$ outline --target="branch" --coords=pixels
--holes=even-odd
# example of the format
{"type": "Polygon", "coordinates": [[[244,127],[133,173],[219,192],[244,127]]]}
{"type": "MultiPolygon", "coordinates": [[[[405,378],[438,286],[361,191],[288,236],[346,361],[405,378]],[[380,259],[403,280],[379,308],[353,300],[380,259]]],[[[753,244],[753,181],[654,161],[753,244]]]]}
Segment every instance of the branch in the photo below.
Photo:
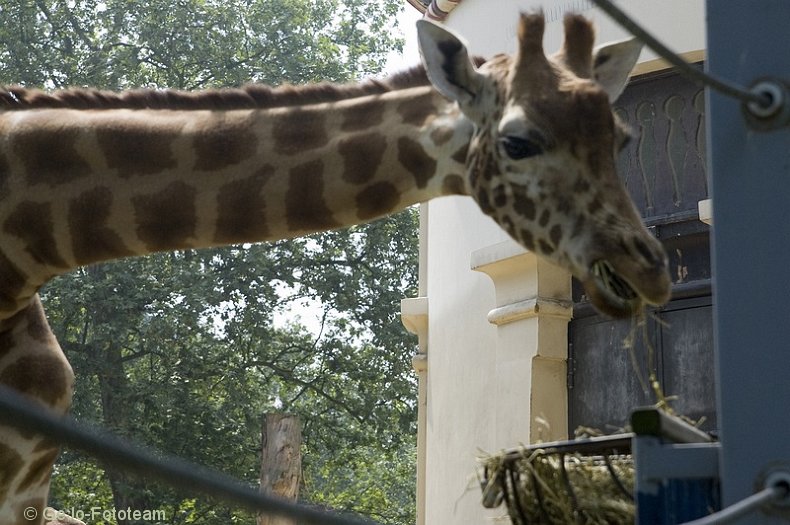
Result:
{"type": "Polygon", "coordinates": [[[152,354],[154,352],[151,350],[144,349],[136,352],[132,352],[132,353],[121,358],[121,363],[125,363],[129,361],[132,361],[144,356],[152,354]]]}
{"type": "Polygon", "coordinates": [[[360,423],[365,423],[367,418],[361,415],[349,405],[318,387],[314,384],[321,378],[320,376],[311,381],[306,381],[295,376],[292,370],[286,369],[278,366],[273,362],[262,360],[255,360],[249,363],[249,365],[267,368],[272,371],[281,378],[292,382],[311,390],[331,403],[341,408],[360,423]]]}

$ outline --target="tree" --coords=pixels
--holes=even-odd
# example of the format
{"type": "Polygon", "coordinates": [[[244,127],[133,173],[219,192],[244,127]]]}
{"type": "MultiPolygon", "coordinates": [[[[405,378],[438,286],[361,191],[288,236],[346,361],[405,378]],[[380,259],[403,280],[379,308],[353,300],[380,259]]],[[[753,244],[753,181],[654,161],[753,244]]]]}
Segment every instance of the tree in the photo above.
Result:
{"type": "Polygon", "coordinates": [[[113,88],[151,86],[191,89],[208,86],[229,86],[254,81],[278,84],[284,81],[299,83],[320,80],[341,81],[380,71],[387,51],[402,45],[388,30],[400,5],[394,0],[374,3],[356,0],[170,0],[151,2],[132,0],[83,0],[71,2],[60,0],[6,0],[0,9],[0,78],[5,82],[36,86],[61,87],[73,85],[113,88]]]}
{"type": "MultiPolygon", "coordinates": [[[[256,483],[258,474],[260,415],[281,408],[304,420],[304,498],[317,504],[363,512],[387,523],[413,523],[416,383],[409,364],[415,341],[402,330],[397,314],[398,301],[416,291],[416,211],[409,210],[370,225],[271,244],[163,254],[91,267],[54,280],[41,292],[51,323],[78,376],[73,413],[81,420],[98,422],[117,432],[256,483]],[[321,330],[315,334],[296,322],[278,322],[291,305],[307,299],[323,309],[321,330]]],[[[350,79],[380,70],[386,52],[400,44],[387,30],[400,2],[364,2],[360,0],[232,0],[100,1],[21,0],[0,5],[0,83],[48,87],[87,85],[106,88],[145,86],[186,88],[236,85],[252,80],[270,83],[350,79]]],[[[51,496],[61,508],[160,508],[166,510],[167,523],[251,523],[254,517],[216,502],[188,497],[170,488],[147,485],[66,450],[56,468],[51,496]]]]}

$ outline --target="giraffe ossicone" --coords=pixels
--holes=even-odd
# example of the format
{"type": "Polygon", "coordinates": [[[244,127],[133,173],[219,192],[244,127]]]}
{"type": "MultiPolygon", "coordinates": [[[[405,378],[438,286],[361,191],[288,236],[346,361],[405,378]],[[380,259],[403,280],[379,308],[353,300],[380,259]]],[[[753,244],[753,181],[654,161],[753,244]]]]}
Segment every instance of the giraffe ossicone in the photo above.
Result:
{"type": "MultiPolygon", "coordinates": [[[[46,93],[20,88],[0,90],[0,381],[60,413],[69,410],[73,373],[45,320],[37,290],[50,278],[85,264],[160,251],[280,239],[364,222],[442,195],[471,195],[482,210],[524,246],[566,268],[582,281],[589,297],[600,310],[615,316],[629,316],[647,304],[664,304],[671,293],[666,255],[660,243],[645,229],[615,170],[615,157],[629,136],[612,112],[611,103],[622,92],[642,46],[630,41],[593,48],[594,32],[588,20],[572,14],[565,18],[565,42],[560,52],[547,57],[542,48],[544,16],[533,14],[520,17],[518,51],[514,56],[500,55],[478,66],[471,60],[463,40],[445,28],[424,20],[417,24],[424,67],[393,78],[354,85],[272,89],[261,86],[209,92],[140,91],[117,93],[83,90],[46,93]]],[[[0,428],[0,523],[24,523],[24,508],[44,509],[56,447],[51,441],[4,426],[0,428]]]]}

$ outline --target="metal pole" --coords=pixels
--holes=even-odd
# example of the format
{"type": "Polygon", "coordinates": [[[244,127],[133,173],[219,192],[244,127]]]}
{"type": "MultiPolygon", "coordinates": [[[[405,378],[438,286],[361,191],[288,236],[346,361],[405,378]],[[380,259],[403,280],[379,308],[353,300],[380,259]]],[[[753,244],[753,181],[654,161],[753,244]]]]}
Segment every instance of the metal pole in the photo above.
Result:
{"type": "MultiPolygon", "coordinates": [[[[784,101],[773,115],[761,116],[750,114],[740,101],[708,90],[708,135],[712,180],[716,371],[718,394],[718,415],[721,443],[720,464],[722,507],[729,506],[764,489],[776,472],[790,472],[790,253],[790,135],[787,88],[790,83],[790,0],[707,0],[708,38],[706,68],[736,84],[750,86],[767,77],[784,101]]],[[[773,504],[742,519],[739,524],[787,523],[790,507],[773,504]]]]}

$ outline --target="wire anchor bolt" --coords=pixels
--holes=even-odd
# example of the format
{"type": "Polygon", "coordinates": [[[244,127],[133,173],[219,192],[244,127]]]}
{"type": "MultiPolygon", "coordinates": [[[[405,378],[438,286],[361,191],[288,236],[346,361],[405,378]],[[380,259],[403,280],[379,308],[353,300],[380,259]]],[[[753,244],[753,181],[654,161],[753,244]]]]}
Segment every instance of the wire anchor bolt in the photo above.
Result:
{"type": "Polygon", "coordinates": [[[781,128],[790,124],[790,91],[785,83],[778,79],[772,78],[767,78],[757,81],[748,91],[761,99],[759,101],[751,100],[743,103],[743,111],[752,128],[766,131],[781,128]]]}

